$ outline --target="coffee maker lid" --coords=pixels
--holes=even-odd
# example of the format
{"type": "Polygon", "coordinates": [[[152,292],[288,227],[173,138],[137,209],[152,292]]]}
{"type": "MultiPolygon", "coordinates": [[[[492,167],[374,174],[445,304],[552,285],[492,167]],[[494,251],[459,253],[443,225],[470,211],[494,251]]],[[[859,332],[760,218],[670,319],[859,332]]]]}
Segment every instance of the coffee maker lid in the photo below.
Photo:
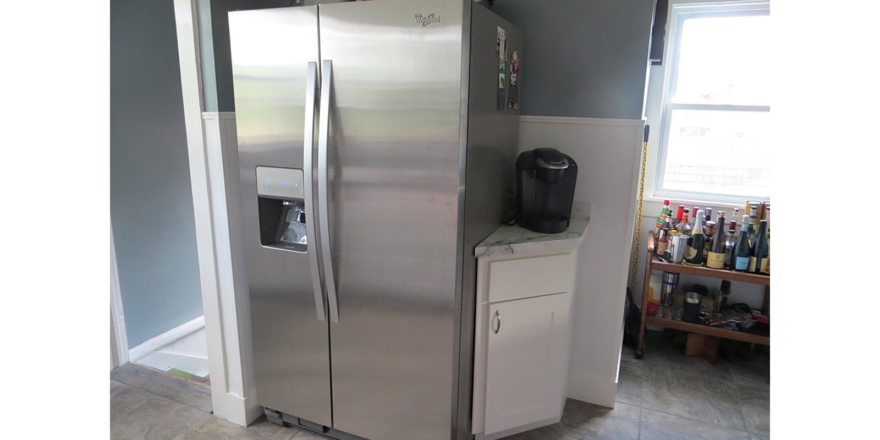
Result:
{"type": "Polygon", "coordinates": [[[555,149],[551,148],[540,148],[533,150],[535,157],[535,162],[537,166],[547,169],[567,169],[569,165],[568,161],[562,153],[555,149]]]}

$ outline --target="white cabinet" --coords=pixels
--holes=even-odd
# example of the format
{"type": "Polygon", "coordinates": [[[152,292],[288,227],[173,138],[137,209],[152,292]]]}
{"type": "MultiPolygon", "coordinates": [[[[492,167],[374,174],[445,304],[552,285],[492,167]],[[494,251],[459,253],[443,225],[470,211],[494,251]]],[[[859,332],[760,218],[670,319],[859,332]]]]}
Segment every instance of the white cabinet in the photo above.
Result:
{"type": "Polygon", "coordinates": [[[488,350],[486,374],[485,433],[491,434],[521,425],[545,420],[561,413],[563,401],[559,397],[564,394],[565,374],[567,370],[567,338],[569,303],[567,292],[550,295],[490,304],[491,325],[488,337],[488,350]]]}
{"type": "Polygon", "coordinates": [[[569,321],[576,260],[576,248],[566,252],[555,251],[548,254],[525,254],[490,255],[478,258],[473,418],[472,432],[478,440],[489,440],[558,422],[561,417],[566,395],[570,337],[569,321]]]}

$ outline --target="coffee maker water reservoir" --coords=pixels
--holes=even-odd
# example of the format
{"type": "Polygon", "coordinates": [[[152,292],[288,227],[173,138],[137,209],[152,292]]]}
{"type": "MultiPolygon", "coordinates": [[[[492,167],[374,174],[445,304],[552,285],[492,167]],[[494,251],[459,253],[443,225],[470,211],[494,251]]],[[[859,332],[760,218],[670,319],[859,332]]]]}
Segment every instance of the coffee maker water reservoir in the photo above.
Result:
{"type": "Polygon", "coordinates": [[[536,232],[549,233],[560,233],[565,231],[569,225],[577,174],[577,164],[571,157],[551,148],[539,148],[520,154],[516,162],[517,197],[516,202],[516,222],[519,226],[536,232]]]}

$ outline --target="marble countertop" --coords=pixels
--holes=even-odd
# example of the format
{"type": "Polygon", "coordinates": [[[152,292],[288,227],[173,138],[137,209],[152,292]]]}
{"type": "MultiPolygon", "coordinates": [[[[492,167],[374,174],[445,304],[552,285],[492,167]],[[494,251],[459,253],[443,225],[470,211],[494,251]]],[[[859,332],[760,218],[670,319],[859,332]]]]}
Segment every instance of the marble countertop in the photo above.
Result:
{"type": "Polygon", "coordinates": [[[541,233],[535,232],[516,226],[503,225],[488,237],[476,246],[474,254],[477,257],[493,255],[501,255],[552,251],[573,249],[581,245],[590,220],[571,218],[569,227],[565,232],[554,234],[541,233]]]}

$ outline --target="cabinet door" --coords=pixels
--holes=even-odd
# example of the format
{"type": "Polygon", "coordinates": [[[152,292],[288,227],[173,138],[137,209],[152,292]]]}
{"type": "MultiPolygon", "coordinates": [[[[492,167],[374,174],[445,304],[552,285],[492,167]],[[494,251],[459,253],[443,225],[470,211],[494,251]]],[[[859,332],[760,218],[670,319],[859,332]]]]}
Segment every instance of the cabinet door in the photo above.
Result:
{"type": "Polygon", "coordinates": [[[569,298],[567,293],[489,304],[489,316],[485,427],[485,435],[549,418],[561,414],[565,380],[564,375],[567,370],[566,359],[569,298]]]}

